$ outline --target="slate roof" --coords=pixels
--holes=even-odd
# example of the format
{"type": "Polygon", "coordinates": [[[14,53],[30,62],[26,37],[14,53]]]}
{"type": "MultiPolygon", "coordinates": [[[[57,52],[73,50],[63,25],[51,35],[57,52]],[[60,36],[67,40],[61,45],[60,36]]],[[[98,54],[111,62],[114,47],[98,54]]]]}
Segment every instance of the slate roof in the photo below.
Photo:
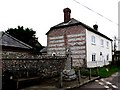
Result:
{"type": "Polygon", "coordinates": [[[98,31],[97,31],[89,26],[73,18],[71,18],[69,22],[65,23],[66,22],[63,22],[52,27],[50,29],[46,34],[47,35],[51,30],[61,28],[72,26],[77,25],[81,25],[86,28],[86,29],[90,31],[103,37],[111,41],[113,40],[111,39],[98,31]]]}
{"type": "Polygon", "coordinates": [[[45,47],[39,51],[42,53],[47,53],[47,47],[45,47]]]}
{"type": "Polygon", "coordinates": [[[0,32],[0,44],[1,46],[10,47],[20,48],[25,49],[32,49],[32,47],[19,40],[8,34],[4,32],[0,32]]]}

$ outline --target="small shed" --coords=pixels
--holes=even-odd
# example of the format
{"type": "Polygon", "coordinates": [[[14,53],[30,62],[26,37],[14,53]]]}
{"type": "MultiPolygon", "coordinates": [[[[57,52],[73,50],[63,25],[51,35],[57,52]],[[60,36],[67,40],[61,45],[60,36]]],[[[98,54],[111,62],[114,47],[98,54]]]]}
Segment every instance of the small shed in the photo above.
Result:
{"type": "Polygon", "coordinates": [[[25,56],[26,54],[29,55],[27,54],[32,54],[32,52],[33,48],[29,45],[17,39],[5,32],[0,32],[0,50],[2,54],[2,56],[16,55],[19,56],[25,56]]]}

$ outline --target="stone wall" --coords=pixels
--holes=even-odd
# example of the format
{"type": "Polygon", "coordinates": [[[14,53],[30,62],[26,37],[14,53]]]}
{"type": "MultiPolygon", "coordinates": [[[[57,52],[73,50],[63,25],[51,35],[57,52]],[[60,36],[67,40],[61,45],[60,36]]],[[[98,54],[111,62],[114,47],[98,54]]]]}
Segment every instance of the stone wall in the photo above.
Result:
{"type": "Polygon", "coordinates": [[[38,55],[40,56],[36,55],[37,56],[32,55],[28,55],[24,53],[19,54],[21,53],[19,52],[13,53],[9,53],[3,52],[2,59],[2,66],[3,74],[7,73],[5,72],[9,73],[8,72],[12,74],[13,76],[13,78],[21,78],[30,77],[34,77],[38,76],[42,78],[47,77],[52,77],[59,74],[61,70],[65,69],[64,68],[64,64],[66,59],[66,57],[60,57],[46,56],[42,56],[38,55]]]}
{"type": "Polygon", "coordinates": [[[34,54],[32,54],[28,52],[22,51],[24,52],[16,51],[9,51],[3,50],[2,53],[2,58],[8,59],[13,58],[20,58],[24,59],[25,58],[29,58],[34,57],[34,54]]]}

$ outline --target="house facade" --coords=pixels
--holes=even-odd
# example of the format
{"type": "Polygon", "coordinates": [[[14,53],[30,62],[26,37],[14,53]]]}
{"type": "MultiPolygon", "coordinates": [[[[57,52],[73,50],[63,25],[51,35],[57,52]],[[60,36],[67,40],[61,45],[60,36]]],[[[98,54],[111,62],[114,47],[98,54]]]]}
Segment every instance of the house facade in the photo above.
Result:
{"type": "Polygon", "coordinates": [[[68,8],[66,8],[63,10],[64,14],[64,22],[61,23],[50,28],[50,30],[46,33],[47,37],[47,54],[50,55],[64,56],[68,53],[65,53],[69,50],[71,53],[72,64],[73,66],[86,67],[96,67],[105,65],[109,63],[112,59],[112,40],[98,31],[98,26],[96,25],[94,25],[94,28],[92,28],[85,24],[75,19],[70,17],[71,10],[68,8]]]}
{"type": "Polygon", "coordinates": [[[95,33],[88,30],[86,30],[86,45],[87,49],[86,47],[87,54],[86,52],[87,58],[87,67],[94,67],[108,65],[111,60],[112,62],[112,40],[101,34],[101,35],[95,33]]]}

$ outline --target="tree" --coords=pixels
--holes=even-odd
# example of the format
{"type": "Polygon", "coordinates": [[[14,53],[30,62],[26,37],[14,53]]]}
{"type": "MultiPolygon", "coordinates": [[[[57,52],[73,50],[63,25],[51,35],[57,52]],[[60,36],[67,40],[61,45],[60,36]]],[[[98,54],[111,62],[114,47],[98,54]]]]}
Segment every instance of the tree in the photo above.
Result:
{"type": "Polygon", "coordinates": [[[35,34],[37,33],[30,28],[29,30],[29,28],[25,28],[25,30],[23,26],[19,26],[16,28],[10,28],[5,32],[7,33],[21,41],[33,47],[34,53],[38,53],[43,47],[38,41],[38,37],[37,39],[35,34]]]}

